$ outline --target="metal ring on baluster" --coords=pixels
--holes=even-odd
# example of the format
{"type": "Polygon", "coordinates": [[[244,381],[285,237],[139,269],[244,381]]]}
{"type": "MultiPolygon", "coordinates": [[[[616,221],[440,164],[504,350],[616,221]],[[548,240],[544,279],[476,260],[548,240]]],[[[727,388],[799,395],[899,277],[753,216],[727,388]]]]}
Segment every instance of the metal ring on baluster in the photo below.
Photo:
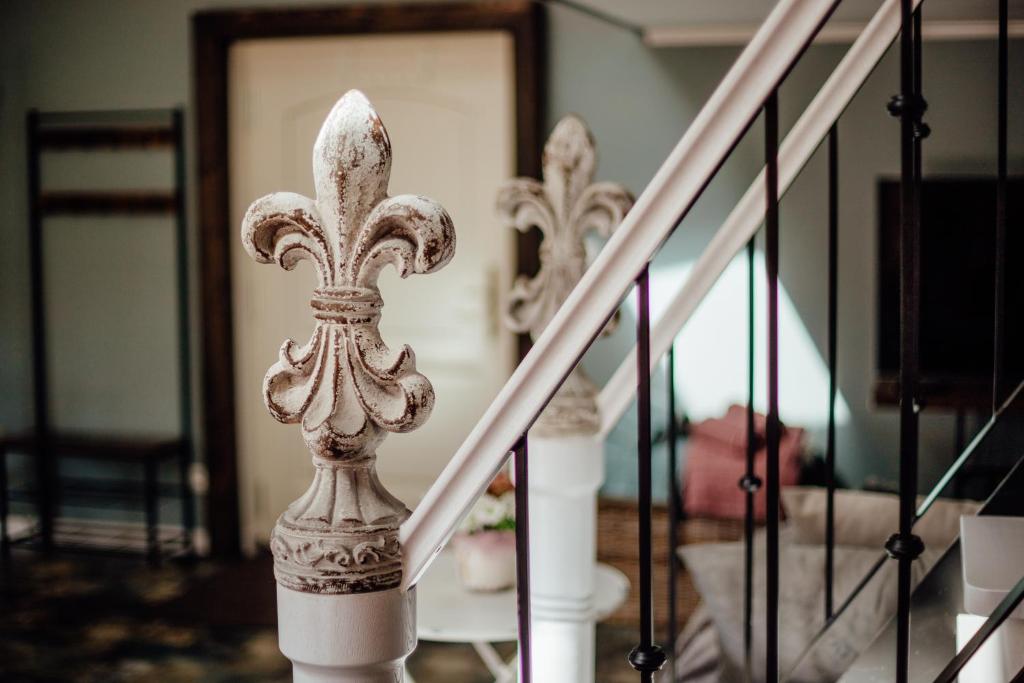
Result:
{"type": "Polygon", "coordinates": [[[762,480],[758,477],[754,475],[745,475],[737,482],[740,489],[749,493],[756,493],[762,485],[762,480]]]}
{"type": "Polygon", "coordinates": [[[628,660],[634,669],[641,672],[652,673],[660,670],[665,663],[667,659],[665,652],[658,645],[652,645],[646,648],[636,647],[629,653],[628,660]]]}
{"type": "MultiPolygon", "coordinates": [[[[921,120],[928,107],[927,102],[922,96],[911,96],[909,100],[910,113],[913,120],[913,132],[915,137],[919,139],[924,139],[928,137],[931,131],[929,126],[921,120]]],[[[908,106],[908,102],[902,95],[898,94],[891,97],[886,106],[888,113],[894,117],[898,117],[902,115],[905,106],[908,106]]]]}
{"type": "Polygon", "coordinates": [[[921,555],[925,548],[924,544],[920,537],[913,534],[904,536],[898,533],[894,533],[888,540],[885,545],[885,549],[887,553],[891,558],[899,560],[904,559],[915,559],[921,555]]]}

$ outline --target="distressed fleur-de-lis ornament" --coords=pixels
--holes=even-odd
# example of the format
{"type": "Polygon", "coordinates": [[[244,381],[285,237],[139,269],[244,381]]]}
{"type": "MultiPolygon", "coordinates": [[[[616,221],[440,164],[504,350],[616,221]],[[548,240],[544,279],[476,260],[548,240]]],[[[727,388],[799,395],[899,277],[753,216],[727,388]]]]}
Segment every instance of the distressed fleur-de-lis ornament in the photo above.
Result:
{"type": "Polygon", "coordinates": [[[407,432],[425,423],[435,400],[430,382],[416,371],[414,354],[408,346],[392,352],[381,339],[378,328],[383,303],[376,283],[382,267],[393,265],[402,277],[433,272],[448,263],[454,254],[455,232],[447,212],[435,201],[414,195],[387,196],[392,152],[387,132],[367,98],[359,91],[349,91],[336,103],[321,128],[312,153],[316,199],[286,192],[272,194],[255,201],[244,216],[241,233],[245,249],[259,263],[276,263],[289,271],[303,258],[313,263],[318,283],[310,301],[316,325],[310,340],[301,346],[287,339],[263,383],[264,400],[272,416],[283,423],[299,423],[316,468],[313,485],[280,516],[270,539],[278,583],[295,590],[319,593],[369,592],[398,586],[401,578],[401,555],[396,532],[410,511],[381,485],[375,470],[376,448],[389,432],[407,432]]]}
{"type": "MultiPolygon", "coordinates": [[[[633,197],[623,185],[609,182],[592,182],[597,160],[594,141],[585,123],[578,117],[569,115],[559,121],[545,144],[543,155],[543,182],[530,178],[517,178],[509,181],[499,191],[497,204],[499,212],[508,224],[524,233],[534,227],[539,228],[543,238],[539,249],[540,269],[534,277],[519,276],[511,291],[506,323],[516,333],[527,332],[536,340],[588,268],[584,238],[591,232],[608,238],[633,204],[633,197]]],[[[568,377],[536,423],[534,431],[543,436],[595,433],[601,426],[596,403],[596,387],[578,365],[568,377]]],[[[616,322],[614,317],[604,331],[610,333],[616,322]]]]}

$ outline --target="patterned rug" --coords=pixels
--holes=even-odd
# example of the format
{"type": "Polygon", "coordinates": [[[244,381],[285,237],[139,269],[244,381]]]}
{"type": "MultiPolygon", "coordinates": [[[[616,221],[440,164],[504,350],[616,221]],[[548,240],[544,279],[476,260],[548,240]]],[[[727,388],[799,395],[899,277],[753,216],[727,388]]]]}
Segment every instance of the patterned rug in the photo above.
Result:
{"type": "MultiPolygon", "coordinates": [[[[275,621],[275,592],[269,556],[229,565],[206,562],[183,563],[167,562],[156,568],[136,559],[81,555],[57,555],[49,558],[20,549],[0,569],[0,681],[7,683],[47,682],[76,683],[193,682],[234,683],[291,681],[289,662],[278,652],[275,621]]],[[[471,646],[421,642],[409,661],[409,670],[418,683],[490,683],[492,679],[471,646]]],[[[636,677],[624,657],[635,642],[635,631],[628,627],[598,626],[598,682],[635,681],[636,677]]],[[[503,656],[511,657],[515,645],[505,643],[498,648],[503,656]]]]}
{"type": "MultiPolygon", "coordinates": [[[[0,584],[0,681],[66,681],[75,683],[153,681],[290,681],[290,666],[277,649],[275,628],[260,622],[266,595],[250,595],[256,608],[249,614],[228,612],[235,595],[244,596],[247,576],[238,588],[204,608],[200,599],[209,586],[224,582],[225,569],[212,564],[170,564],[152,569],[139,560],[77,556],[48,559],[34,553],[14,553],[0,584]]],[[[268,598],[273,601],[272,579],[268,598]]]]}

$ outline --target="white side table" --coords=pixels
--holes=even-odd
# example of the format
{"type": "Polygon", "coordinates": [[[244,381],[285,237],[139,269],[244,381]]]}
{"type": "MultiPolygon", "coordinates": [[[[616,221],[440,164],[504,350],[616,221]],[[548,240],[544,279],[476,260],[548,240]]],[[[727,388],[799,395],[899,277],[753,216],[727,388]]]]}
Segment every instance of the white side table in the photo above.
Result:
{"type": "MultiPolygon", "coordinates": [[[[417,634],[419,639],[428,641],[471,644],[495,679],[495,683],[509,683],[517,678],[517,658],[505,662],[491,643],[515,641],[518,636],[516,593],[515,588],[493,593],[477,593],[464,589],[456,576],[454,557],[450,551],[444,551],[437,556],[432,565],[417,586],[417,634]]],[[[617,569],[604,564],[596,564],[595,569],[595,621],[601,621],[619,608],[627,598],[630,586],[627,577],[617,569]]],[[[407,670],[406,683],[415,683],[407,670]]]]}

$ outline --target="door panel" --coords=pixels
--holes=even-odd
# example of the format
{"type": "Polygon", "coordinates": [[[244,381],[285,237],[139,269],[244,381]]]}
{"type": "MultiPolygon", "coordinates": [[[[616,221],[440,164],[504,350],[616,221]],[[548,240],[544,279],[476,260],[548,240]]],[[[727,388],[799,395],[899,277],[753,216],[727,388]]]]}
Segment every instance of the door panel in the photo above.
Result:
{"type": "MultiPolygon", "coordinates": [[[[394,155],[389,194],[415,193],[439,200],[451,214],[458,235],[455,259],[439,273],[402,280],[389,268],[378,282],[385,305],[381,322],[382,337],[393,348],[408,343],[416,353],[418,369],[434,383],[436,405],[428,424],[413,433],[390,435],[379,451],[379,467],[383,483],[412,508],[449,459],[510,373],[514,360],[514,338],[500,326],[498,294],[513,277],[514,235],[497,221],[493,206],[498,185],[515,173],[514,67],[511,36],[498,31],[248,40],[233,45],[230,55],[229,136],[232,219],[237,226],[250,202],[269,192],[285,190],[313,195],[311,153],[316,134],[329,109],[346,90],[357,87],[368,95],[388,129],[394,155]]],[[[279,425],[268,414],[261,399],[262,378],[285,338],[306,342],[314,325],[308,303],[316,279],[305,261],[292,272],[254,263],[235,239],[231,255],[235,349],[236,414],[243,548],[266,540],[278,514],[308,486],[313,471],[297,425],[279,425]]]]}

